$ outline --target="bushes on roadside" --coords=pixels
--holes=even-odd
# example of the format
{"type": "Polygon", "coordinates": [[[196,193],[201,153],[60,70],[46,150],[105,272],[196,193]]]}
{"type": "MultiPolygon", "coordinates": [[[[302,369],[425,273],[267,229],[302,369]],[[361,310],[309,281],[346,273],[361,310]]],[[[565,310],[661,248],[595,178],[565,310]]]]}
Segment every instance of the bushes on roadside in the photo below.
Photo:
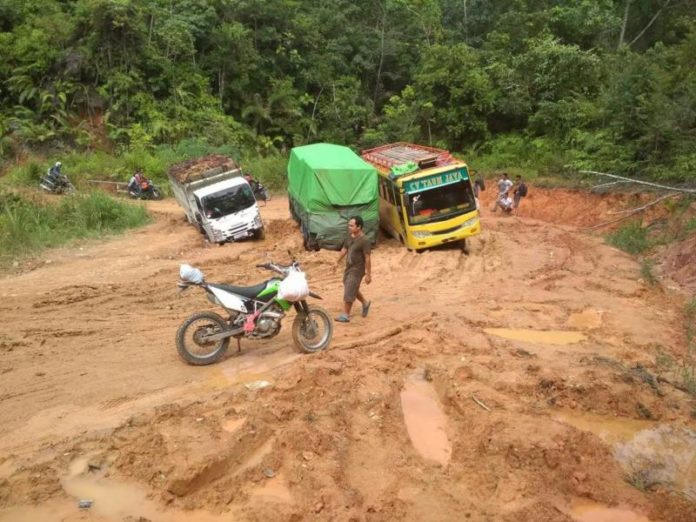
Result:
{"type": "Polygon", "coordinates": [[[607,235],[607,241],[612,245],[631,254],[640,254],[647,250],[650,246],[650,242],[647,229],[643,227],[639,221],[633,221],[607,235]]]}
{"type": "Polygon", "coordinates": [[[149,222],[149,217],[144,206],[118,201],[103,193],[95,192],[64,197],[58,204],[46,203],[21,196],[11,190],[0,191],[0,266],[20,256],[39,251],[43,248],[64,244],[74,239],[97,237],[139,226],[149,222]]]}

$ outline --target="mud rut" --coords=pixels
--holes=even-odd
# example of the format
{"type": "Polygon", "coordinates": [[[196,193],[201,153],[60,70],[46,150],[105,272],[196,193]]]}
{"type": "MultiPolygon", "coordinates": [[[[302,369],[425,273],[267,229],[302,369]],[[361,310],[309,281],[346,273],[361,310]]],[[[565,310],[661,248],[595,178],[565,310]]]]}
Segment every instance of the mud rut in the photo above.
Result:
{"type": "Polygon", "coordinates": [[[696,506],[696,442],[693,399],[657,377],[664,369],[659,362],[682,358],[686,347],[680,310],[668,292],[652,289],[641,282],[637,261],[574,228],[526,218],[507,218],[484,212],[484,234],[472,241],[470,256],[452,248],[412,254],[386,238],[374,252],[372,285],[363,288],[374,303],[369,317],[336,327],[332,346],[324,353],[302,357],[292,350],[289,326],[273,341],[243,343],[243,352],[211,367],[191,368],[178,359],[172,340],[177,326],[190,313],[209,307],[202,294],[177,295],[178,265],[186,261],[202,268],[209,280],[251,285],[265,278],[253,265],[270,259],[284,261],[288,247],[299,254],[313,289],[325,297],[322,305],[336,313],[340,308],[342,274],[332,272],[336,252],[304,253],[295,225],[287,218],[287,201],[279,197],[261,209],[267,224],[267,240],[211,247],[185,222],[173,201],[151,202],[155,224],[107,241],[51,251],[23,273],[3,277],[0,292],[0,520],[476,520],[497,521],[616,520],[692,521],[696,506]],[[91,509],[79,511],[77,499],[94,499],[91,509]],[[638,433],[648,442],[631,442],[638,433]]]}

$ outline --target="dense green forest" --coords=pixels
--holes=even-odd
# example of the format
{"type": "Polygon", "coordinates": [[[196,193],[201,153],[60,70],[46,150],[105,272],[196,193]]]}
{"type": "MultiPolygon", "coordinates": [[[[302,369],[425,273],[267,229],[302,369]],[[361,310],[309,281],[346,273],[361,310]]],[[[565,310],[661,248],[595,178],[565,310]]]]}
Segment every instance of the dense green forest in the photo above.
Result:
{"type": "Polygon", "coordinates": [[[389,141],[408,140],[449,148],[497,165],[535,164],[550,170],[586,168],[677,181],[696,180],[696,3],[692,0],[278,0],[0,0],[0,156],[5,160],[36,152],[104,150],[121,154],[175,144],[192,138],[265,156],[281,155],[293,146],[316,141],[343,143],[358,148],[389,141]]]}

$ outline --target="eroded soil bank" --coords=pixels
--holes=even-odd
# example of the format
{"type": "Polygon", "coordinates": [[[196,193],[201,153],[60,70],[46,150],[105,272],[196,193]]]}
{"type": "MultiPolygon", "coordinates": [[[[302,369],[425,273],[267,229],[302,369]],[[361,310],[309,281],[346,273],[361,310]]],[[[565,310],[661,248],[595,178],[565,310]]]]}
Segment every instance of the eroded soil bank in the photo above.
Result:
{"type": "Polygon", "coordinates": [[[266,276],[253,265],[270,260],[285,261],[288,247],[298,253],[314,290],[325,297],[321,304],[335,314],[341,309],[341,274],[332,271],[336,252],[301,253],[301,239],[281,197],[261,209],[268,227],[266,240],[210,247],[185,221],[174,201],[152,202],[156,223],[110,241],[51,251],[0,283],[0,520],[149,520],[153,521],[284,520],[692,521],[696,508],[696,401],[679,388],[679,364],[686,352],[682,293],[642,282],[638,262],[581,229],[604,220],[600,206],[568,193],[532,190],[520,218],[491,214],[484,199],[484,234],[472,240],[469,256],[454,248],[415,254],[384,238],[373,253],[373,283],[363,289],[374,302],[369,317],[337,325],[330,350],[309,356],[293,352],[288,321],[277,339],[243,343],[243,350],[210,367],[189,367],[178,358],[173,341],[177,326],[188,314],[211,307],[201,294],[177,295],[178,265],[184,261],[201,267],[209,280],[239,284],[260,282],[266,276]],[[80,510],[78,500],[93,500],[91,507],[80,510]]]}

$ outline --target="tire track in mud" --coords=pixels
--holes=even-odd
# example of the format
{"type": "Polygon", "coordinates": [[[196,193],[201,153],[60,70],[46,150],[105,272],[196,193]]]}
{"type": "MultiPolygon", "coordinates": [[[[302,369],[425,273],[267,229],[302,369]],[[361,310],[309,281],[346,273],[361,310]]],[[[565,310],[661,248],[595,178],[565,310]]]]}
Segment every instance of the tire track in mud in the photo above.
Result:
{"type": "MultiPolygon", "coordinates": [[[[334,345],[326,352],[297,358],[271,371],[244,365],[258,348],[248,342],[240,359],[230,358],[213,368],[191,368],[178,362],[171,340],[178,323],[190,312],[209,306],[199,293],[176,299],[177,265],[185,259],[203,269],[209,279],[241,284],[261,281],[266,274],[253,266],[261,260],[285,261],[287,245],[299,247],[300,240],[291,221],[270,222],[266,242],[230,244],[219,248],[195,247],[169,260],[153,257],[175,251],[162,242],[150,248],[142,239],[168,231],[156,228],[129,244],[140,249],[138,259],[150,254],[149,277],[136,279],[138,264],[98,281],[79,281],[87,286],[119,285],[108,299],[94,298],[34,308],[46,295],[28,297],[11,316],[10,321],[45,319],[48,330],[78,331],[66,320],[97,315],[103,320],[93,334],[45,341],[46,358],[64,342],[65,358],[47,362],[47,376],[16,389],[36,395],[7,409],[14,399],[0,402],[1,417],[32,407],[34,428],[43,414],[57,423],[61,414],[76,427],[54,442],[55,457],[41,467],[26,459],[26,470],[9,476],[10,492],[0,506],[23,502],[18,492],[32,486],[40,503],[61,494],[51,480],[64,475],[74,456],[95,451],[103,456],[115,478],[139,485],[169,509],[205,508],[228,512],[244,520],[299,519],[312,513],[321,519],[425,520],[434,513],[446,520],[525,520],[523,505],[552,509],[552,500],[588,496],[610,505],[650,503],[656,497],[630,489],[601,439],[554,420],[559,408],[586,409],[637,417],[636,401],[657,415],[676,415],[646,382],[627,382],[622,371],[590,363],[593,351],[607,357],[644,361],[646,352],[627,342],[614,347],[606,338],[628,336],[656,304],[645,296],[628,304],[616,293],[632,269],[615,271],[612,251],[563,231],[534,225],[511,230],[493,222],[475,242],[469,257],[449,250],[412,254],[391,241],[382,241],[374,251],[374,283],[365,289],[376,301],[369,317],[336,327],[334,345]],[[412,372],[423,370],[445,413],[452,446],[451,462],[443,468],[422,459],[410,441],[399,395],[412,372]],[[565,329],[570,310],[607,309],[602,326],[582,350],[526,344],[489,337],[484,328],[565,329]],[[270,383],[265,389],[248,389],[245,382],[219,381],[235,365],[270,383]],[[564,276],[552,293],[533,284],[512,284],[546,275],[547,270],[564,276]],[[79,408],[110,427],[79,434],[79,408]],[[578,293],[572,283],[590,281],[594,271],[605,288],[578,293]],[[612,324],[626,304],[645,307],[612,324]],[[268,491],[280,491],[282,498],[267,499],[268,491]],[[548,249],[560,256],[550,262],[548,249]],[[490,408],[485,411],[472,396],[490,408]]],[[[337,252],[297,252],[313,288],[325,297],[330,311],[341,308],[341,270],[333,273],[337,252]]],[[[643,323],[640,334],[669,347],[670,333],[643,323]]],[[[35,369],[28,352],[15,370],[29,376],[35,369]]],[[[679,416],[689,416],[685,399],[668,391],[669,401],[680,406],[679,416]]],[[[260,347],[290,344],[286,331],[260,347]]],[[[21,447],[28,451],[39,439],[26,439],[21,447]]],[[[58,298],[80,295],[67,289],[58,298]]],[[[44,272],[54,278],[71,272],[44,272]]]]}

